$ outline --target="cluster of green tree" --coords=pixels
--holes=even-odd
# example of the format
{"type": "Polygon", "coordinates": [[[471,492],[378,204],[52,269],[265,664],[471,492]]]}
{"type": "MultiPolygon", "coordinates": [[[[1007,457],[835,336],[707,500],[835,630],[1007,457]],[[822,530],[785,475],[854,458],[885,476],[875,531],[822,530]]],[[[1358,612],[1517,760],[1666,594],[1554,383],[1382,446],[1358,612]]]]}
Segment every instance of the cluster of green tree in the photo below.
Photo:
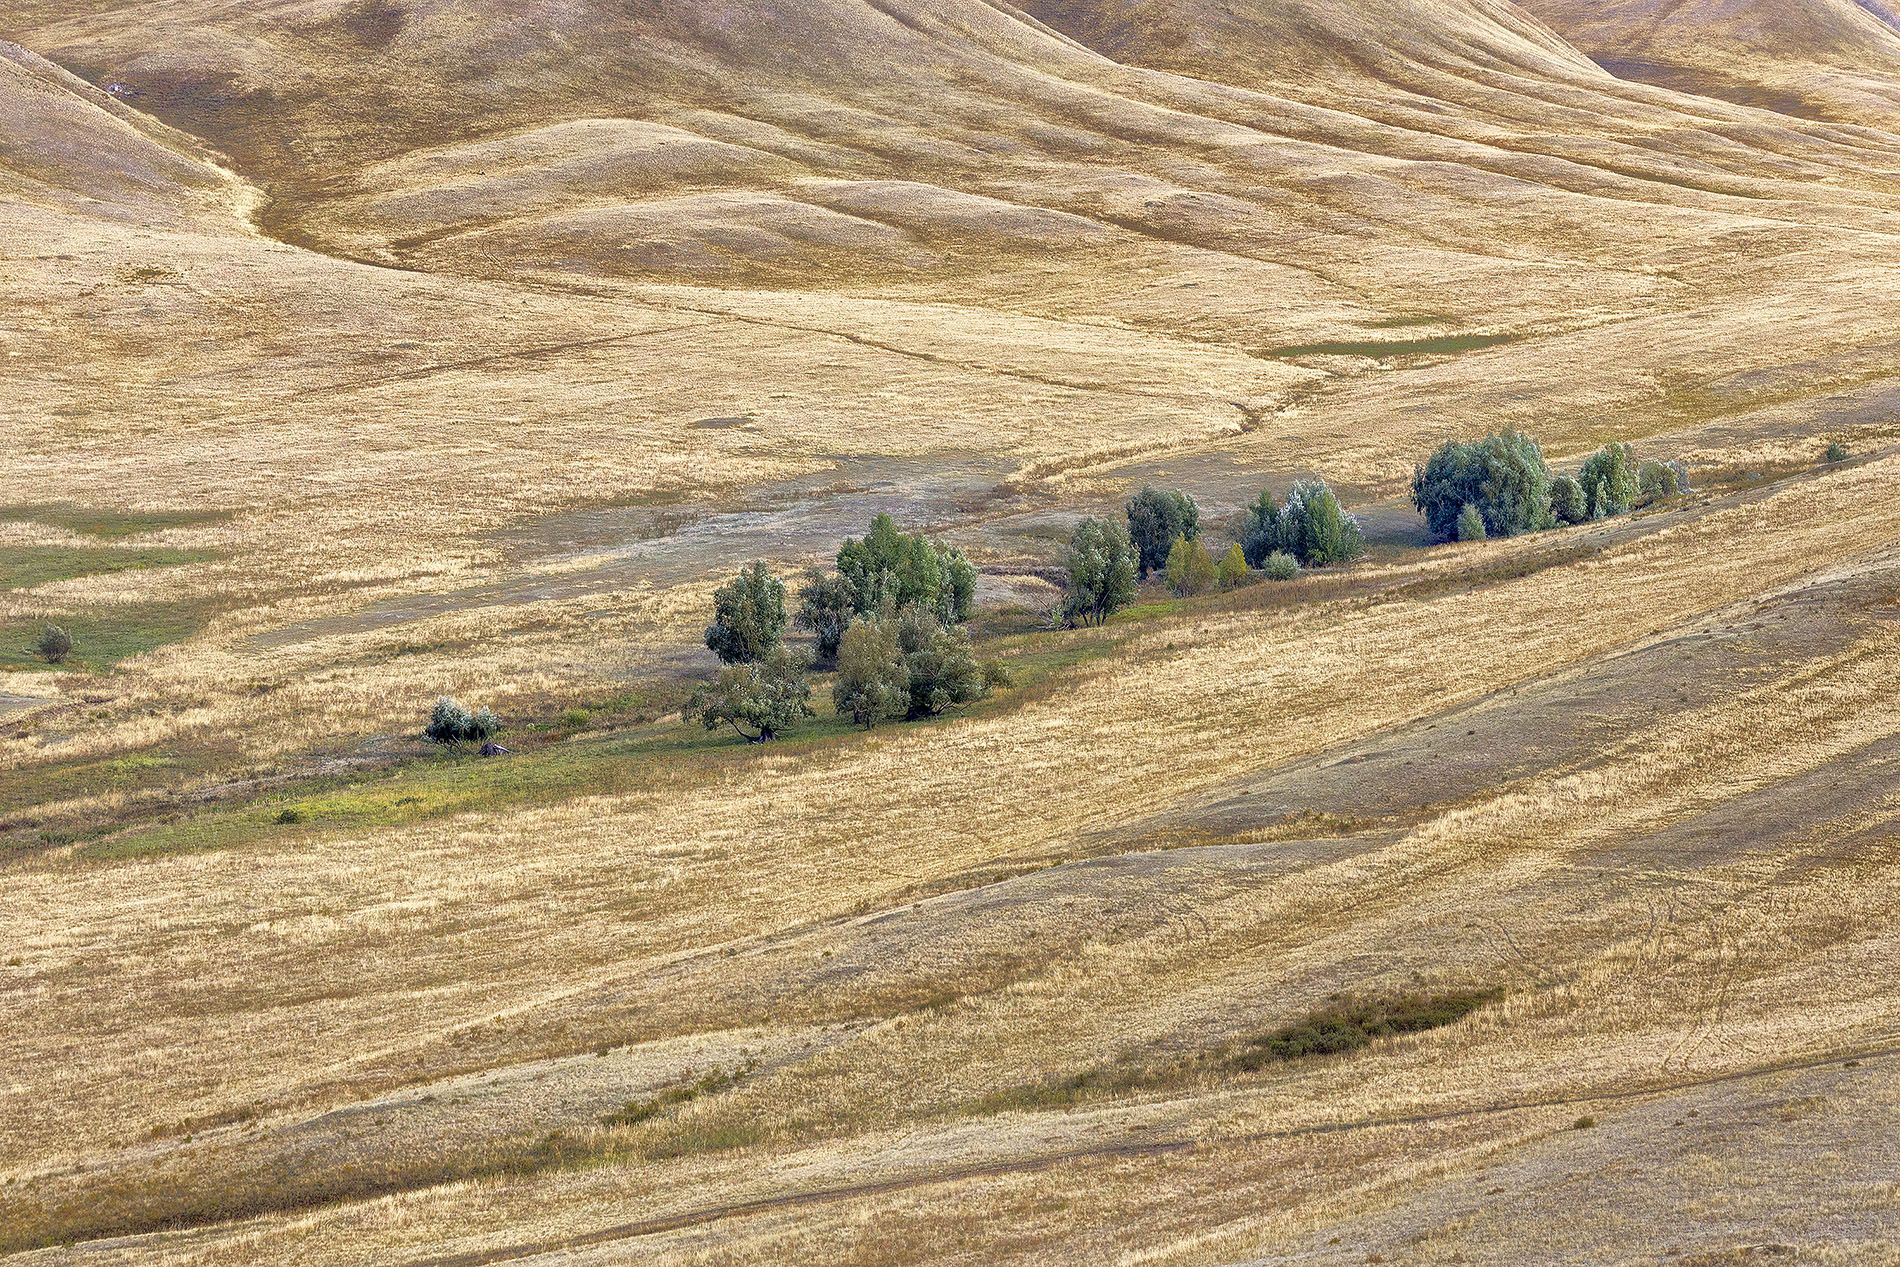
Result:
{"type": "Polygon", "coordinates": [[[1172,592],[1184,597],[1247,584],[1255,568],[1274,580],[1292,580],[1303,564],[1317,567],[1357,558],[1364,550],[1359,524],[1343,510],[1335,494],[1320,480],[1296,482],[1282,505],[1267,490],[1249,507],[1243,535],[1216,561],[1201,538],[1199,510],[1193,499],[1180,491],[1145,488],[1126,504],[1126,525],[1093,518],[1081,520],[1073,531],[1065,560],[1068,583],[1060,616],[1070,626],[1101,623],[1137,598],[1140,582],[1158,573],[1172,592]]]}
{"type": "Polygon", "coordinates": [[[1453,441],[1442,444],[1414,474],[1412,499],[1436,539],[1467,541],[1532,532],[1624,514],[1637,505],[1689,490],[1687,471],[1681,462],[1637,461],[1630,444],[1610,443],[1585,460],[1577,475],[1552,473],[1536,440],[1518,431],[1506,431],[1472,441],[1453,441]]]}
{"type": "MultiPolygon", "coordinates": [[[[868,728],[884,721],[932,716],[981,697],[1001,676],[978,663],[963,625],[973,612],[977,571],[962,552],[899,530],[888,515],[879,515],[864,538],[847,540],[837,554],[835,572],[812,571],[800,591],[796,623],[813,634],[818,667],[837,666],[832,698],[837,712],[868,728]]],[[[753,743],[773,740],[813,712],[807,666],[783,645],[788,622],[785,585],[758,561],[714,594],[714,618],[706,632],[706,645],[726,663],[716,679],[695,693],[692,707],[709,731],[726,725],[753,743]]]]}
{"type": "Polygon", "coordinates": [[[977,571],[962,551],[933,542],[922,535],[903,534],[888,515],[879,514],[864,538],[847,540],[837,553],[835,572],[811,571],[801,591],[797,623],[815,636],[817,664],[835,663],[847,627],[858,618],[881,618],[915,607],[930,611],[946,628],[967,622],[973,612],[977,571]]]}
{"type": "Polygon", "coordinates": [[[1355,559],[1365,552],[1363,538],[1358,522],[1344,511],[1335,494],[1322,480],[1301,480],[1290,488],[1284,504],[1277,504],[1269,491],[1263,490],[1256,501],[1249,506],[1241,544],[1247,566],[1265,569],[1274,553],[1289,557],[1296,566],[1322,567],[1355,559]]]}

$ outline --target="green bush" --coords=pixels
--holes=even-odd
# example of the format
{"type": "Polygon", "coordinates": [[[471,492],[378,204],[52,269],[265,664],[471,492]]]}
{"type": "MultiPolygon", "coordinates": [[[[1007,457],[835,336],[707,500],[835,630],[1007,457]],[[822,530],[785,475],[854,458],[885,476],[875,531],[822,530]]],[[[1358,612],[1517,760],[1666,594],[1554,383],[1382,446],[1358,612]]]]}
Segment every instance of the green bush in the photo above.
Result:
{"type": "Polygon", "coordinates": [[[726,664],[747,664],[761,662],[778,647],[786,625],[785,587],[762,562],[755,562],[731,582],[717,590],[714,597],[714,619],[705,632],[705,644],[726,664]]]}
{"type": "Polygon", "coordinates": [[[1637,473],[1638,495],[1647,503],[1674,496],[1688,490],[1686,470],[1680,462],[1666,462],[1651,460],[1640,463],[1637,473]]]}
{"type": "Polygon", "coordinates": [[[1846,446],[1841,441],[1834,441],[1828,445],[1824,456],[1827,463],[1839,463],[1848,460],[1850,453],[1846,446]]]}
{"type": "Polygon", "coordinates": [[[1243,548],[1239,543],[1234,543],[1222,557],[1216,569],[1217,582],[1222,590],[1231,590],[1247,584],[1250,574],[1243,548]]]}
{"type": "Polygon", "coordinates": [[[1181,491],[1145,487],[1125,506],[1129,533],[1137,551],[1139,576],[1144,579],[1151,573],[1164,569],[1175,538],[1194,540],[1199,536],[1199,510],[1193,500],[1181,491]]]}
{"type": "Polygon", "coordinates": [[[912,606],[928,608],[944,625],[967,621],[973,612],[977,571],[961,551],[935,543],[923,536],[902,533],[888,514],[875,517],[865,538],[845,541],[836,558],[838,573],[852,589],[852,610],[867,617],[912,606]]]}
{"type": "Polygon", "coordinates": [[[798,627],[813,634],[815,642],[815,661],[822,666],[836,662],[842,639],[854,616],[856,592],[854,586],[838,573],[825,573],[812,568],[799,592],[799,606],[795,621],[798,627]]]}
{"type": "Polygon", "coordinates": [[[1295,579],[1301,570],[1298,560],[1292,555],[1284,551],[1276,550],[1267,556],[1263,562],[1263,573],[1271,581],[1289,581],[1295,579]]]}
{"type": "Polygon", "coordinates": [[[63,628],[55,624],[47,624],[35,644],[35,650],[47,663],[56,665],[64,662],[70,655],[74,648],[73,638],[63,628]]]}
{"type": "Polygon", "coordinates": [[[977,700],[985,695],[989,687],[983,670],[975,658],[967,632],[960,628],[946,628],[920,610],[912,609],[899,617],[896,633],[898,647],[904,653],[909,695],[908,716],[912,719],[941,714],[952,707],[977,700]]]}
{"type": "Polygon", "coordinates": [[[1456,525],[1455,534],[1457,540],[1461,542],[1480,541],[1486,539],[1487,534],[1483,518],[1475,504],[1467,503],[1460,513],[1456,525]]]}
{"type": "Polygon", "coordinates": [[[1575,477],[1568,474],[1560,474],[1553,478],[1550,485],[1550,495],[1553,518],[1557,524],[1572,525],[1584,522],[1588,517],[1588,502],[1581,484],[1575,477]]]}
{"type": "Polygon", "coordinates": [[[842,636],[837,656],[837,674],[831,691],[835,711],[867,730],[884,721],[902,719],[910,709],[909,672],[892,624],[874,620],[853,621],[842,636]]]}
{"type": "Polygon", "coordinates": [[[473,743],[487,743],[499,732],[499,718],[486,707],[473,712],[452,697],[438,697],[422,736],[430,742],[451,748],[473,743]]]}
{"type": "Polygon", "coordinates": [[[1321,567],[1358,558],[1364,551],[1362,534],[1357,520],[1343,510],[1336,496],[1322,480],[1303,480],[1292,485],[1279,515],[1278,528],[1280,547],[1306,566],[1321,567]]]}
{"type": "Polygon", "coordinates": [[[1177,537],[1171,547],[1165,564],[1165,579],[1170,590],[1179,597],[1187,597],[1205,593],[1215,585],[1217,578],[1215,565],[1201,541],[1177,537]]]}
{"type": "Polygon", "coordinates": [[[1625,513],[1631,509],[1638,492],[1637,464],[1631,446],[1625,443],[1610,443],[1585,461],[1579,473],[1579,482],[1585,491],[1588,518],[1600,519],[1625,513]]]}
{"type": "Polygon", "coordinates": [[[1451,441],[1440,446],[1414,474],[1413,501],[1437,541],[1456,540],[1459,518],[1468,504],[1477,507],[1488,536],[1509,536],[1553,526],[1550,471],[1536,442],[1524,433],[1508,431],[1487,436],[1481,441],[1451,441]]]}
{"type": "Polygon", "coordinates": [[[709,732],[727,725],[748,742],[768,742],[777,738],[802,718],[811,716],[810,686],[802,667],[780,646],[760,660],[731,664],[722,669],[715,681],[696,691],[689,705],[709,732]]]}
{"type": "Polygon", "coordinates": [[[1079,522],[1072,533],[1065,562],[1068,580],[1062,608],[1063,621],[1072,627],[1078,624],[1102,624],[1110,614],[1134,601],[1138,592],[1138,557],[1130,535],[1121,524],[1090,518],[1079,522]]]}
{"type": "Polygon", "coordinates": [[[1263,567],[1269,555],[1282,548],[1279,530],[1280,510],[1269,490],[1262,490],[1256,500],[1247,507],[1241,540],[1245,560],[1250,567],[1263,567]]]}

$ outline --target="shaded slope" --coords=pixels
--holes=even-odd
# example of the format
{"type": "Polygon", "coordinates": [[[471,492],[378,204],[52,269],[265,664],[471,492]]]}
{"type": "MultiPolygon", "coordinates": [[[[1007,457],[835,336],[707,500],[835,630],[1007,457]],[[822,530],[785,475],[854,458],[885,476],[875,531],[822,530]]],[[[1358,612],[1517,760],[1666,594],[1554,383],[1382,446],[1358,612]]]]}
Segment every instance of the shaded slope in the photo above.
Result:
{"type": "Polygon", "coordinates": [[[1780,111],[1891,128],[1900,123],[1900,12],[1882,0],[1526,0],[1525,7],[1540,15],[1608,69],[1621,76],[1780,111]]]}
{"type": "Polygon", "coordinates": [[[19,46],[0,41],[0,189],[12,203],[157,223],[215,220],[226,222],[249,202],[240,182],[213,163],[197,142],[120,103],[116,98],[19,46]]]}

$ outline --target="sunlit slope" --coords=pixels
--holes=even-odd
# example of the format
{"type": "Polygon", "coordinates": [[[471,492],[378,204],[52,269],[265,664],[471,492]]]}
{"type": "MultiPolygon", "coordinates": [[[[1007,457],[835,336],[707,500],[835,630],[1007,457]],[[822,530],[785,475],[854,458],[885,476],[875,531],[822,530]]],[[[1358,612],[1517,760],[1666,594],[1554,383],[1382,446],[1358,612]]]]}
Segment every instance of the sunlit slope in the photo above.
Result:
{"type": "Polygon", "coordinates": [[[1523,0],[1524,7],[1544,18],[1578,46],[1619,75],[1799,115],[1861,123],[1890,129],[1900,122],[1900,11],[1884,0],[1623,0],[1523,0]]]}
{"type": "MultiPolygon", "coordinates": [[[[1367,6],[1045,4],[1022,11],[979,3],[855,5],[819,0],[753,6],[560,5],[497,24],[479,3],[142,7],[76,14],[28,11],[12,24],[61,60],[127,85],[127,100],[214,140],[246,174],[278,194],[272,227],[351,254],[489,274],[546,271],[722,284],[869,285],[896,275],[965,291],[968,277],[1040,261],[1092,278],[1136,260],[1176,272],[1208,265],[1193,250],[1300,266],[1386,244],[1429,253],[1401,267],[1381,258],[1371,272],[1432,274],[1443,245],[1483,242],[1545,255],[1580,237],[1613,252],[1623,235],[1583,199],[1606,196],[1725,212],[1734,197],[1820,203],[1827,222],[1884,224],[1893,146],[1879,137],[1844,138],[1746,112],[1693,106],[1617,82],[1521,10],[1505,4],[1395,3],[1367,6]],[[1527,181],[1559,195],[1538,222],[1514,213],[1527,181]],[[1707,137],[1659,154],[1654,139],[1687,127],[1707,137]]],[[[1270,273],[1249,280],[1296,291],[1307,283],[1270,273]]]]}

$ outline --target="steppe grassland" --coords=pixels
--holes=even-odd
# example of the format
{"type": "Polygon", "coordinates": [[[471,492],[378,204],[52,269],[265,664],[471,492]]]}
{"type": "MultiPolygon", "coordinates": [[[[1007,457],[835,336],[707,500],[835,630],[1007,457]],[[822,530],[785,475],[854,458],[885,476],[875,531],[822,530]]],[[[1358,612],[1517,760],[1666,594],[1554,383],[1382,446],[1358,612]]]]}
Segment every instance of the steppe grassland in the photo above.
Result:
{"type": "MultiPolygon", "coordinates": [[[[1886,461],[1831,475],[1658,531],[1607,554],[1458,596],[1341,604],[1277,615],[1196,616],[1139,639],[1114,661],[1078,672],[1069,691],[1007,712],[831,749],[741,755],[667,772],[644,794],[470,814],[365,836],[305,837],[141,864],[131,891],[121,865],[50,865],[17,874],[15,916],[45,988],[45,1026],[27,1060],[76,1071],[25,1129],[49,1161],[70,1138],[123,1141],[241,1100],[292,1106],[320,1088],[365,1090],[463,1067],[456,1036],[487,1018],[534,1016],[534,1023],[496,1038],[519,1057],[616,1039],[631,1018],[568,1003],[654,957],[883,907],[973,868],[1056,862],[1087,837],[1201,789],[1607,653],[1814,572],[1824,539],[1836,561],[1874,554],[1900,540],[1900,522],[1868,495],[1894,475],[1886,461]],[[59,1037],[127,1028],[142,1035],[132,1066],[75,1063],[59,1037]],[[84,967],[91,947],[111,944],[124,979],[106,992],[84,967]],[[133,1092],[146,1063],[168,1069],[166,1099],[133,1092]],[[1169,754],[1191,732],[1200,760],[1187,772],[1169,754]],[[240,944],[249,971],[239,980],[216,970],[240,944]],[[384,1039],[392,1005],[406,1010],[404,1039],[384,1039]],[[147,921],[151,909],[196,912],[187,923],[147,921]],[[410,993],[419,978],[434,982],[426,1002],[410,993]]],[[[1638,741],[1604,768],[1491,799],[1384,855],[1385,902],[1480,863],[1502,884],[1550,861],[1496,850],[1562,806],[1661,819],[1766,778],[1773,763],[1813,766],[1886,732],[1891,646],[1875,637],[1836,665],[1840,689],[1796,677],[1768,702],[1748,700],[1687,719],[1680,733],[1638,741]],[[1763,717],[1812,720],[1809,743],[1790,751],[1766,745],[1763,717]]],[[[1104,1020],[1095,989],[1129,990],[1129,976],[1087,967],[1064,979],[1061,1024],[1027,1026],[1056,1046],[1039,1058],[1010,1038],[1012,1069],[1073,1067],[1104,1020]]],[[[968,1095],[997,1074],[998,1049],[959,1056],[968,1095]]],[[[1221,981],[1204,946],[1202,982],[1221,981]]]]}

